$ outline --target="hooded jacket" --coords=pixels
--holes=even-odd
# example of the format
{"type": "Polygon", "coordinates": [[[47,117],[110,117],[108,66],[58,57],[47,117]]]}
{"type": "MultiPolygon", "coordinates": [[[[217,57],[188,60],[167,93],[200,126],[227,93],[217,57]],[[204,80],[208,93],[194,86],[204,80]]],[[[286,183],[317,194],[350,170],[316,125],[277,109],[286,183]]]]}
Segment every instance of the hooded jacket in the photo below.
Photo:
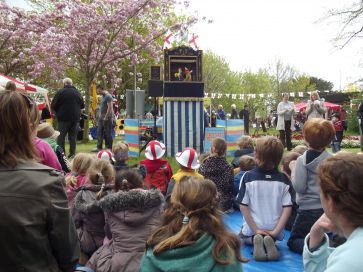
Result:
{"type": "Polygon", "coordinates": [[[212,257],[212,251],[216,241],[210,234],[204,234],[193,244],[189,246],[164,251],[157,255],[154,255],[152,248],[148,249],[141,262],[140,268],[140,272],[168,271],[179,272],[189,271],[208,272],[242,272],[242,264],[235,259],[233,263],[226,265],[217,264],[212,257]]]}
{"type": "Polygon", "coordinates": [[[332,155],[326,151],[323,151],[319,156],[309,163],[306,163],[306,152],[296,160],[295,174],[292,178],[292,183],[293,187],[296,192],[296,201],[299,206],[299,209],[302,210],[321,209],[322,207],[320,199],[320,194],[316,171],[319,164],[321,162],[332,155]]]}
{"type": "Polygon", "coordinates": [[[148,174],[152,174],[153,173],[164,165],[166,165],[166,166],[168,170],[168,174],[167,176],[168,180],[170,180],[173,174],[172,168],[167,160],[160,159],[154,160],[150,160],[146,159],[141,161],[140,160],[140,165],[144,165],[146,169],[146,173],[148,174]]]}
{"type": "Polygon", "coordinates": [[[159,222],[164,201],[164,197],[159,190],[151,190],[136,189],[128,191],[121,191],[109,195],[102,199],[99,204],[105,213],[107,238],[111,241],[96,251],[88,262],[87,266],[98,272],[128,272],[139,271],[139,267],[141,259],[145,251],[145,246],[147,239],[151,232],[159,222]]]}
{"type": "MultiPolygon", "coordinates": [[[[105,227],[105,221],[104,214],[102,210],[99,205],[99,200],[97,200],[96,194],[100,191],[101,187],[100,185],[95,185],[87,184],[87,185],[80,187],[78,192],[74,200],[74,206],[72,212],[73,217],[77,229],[81,247],[81,251],[87,254],[87,255],[91,255],[103,244],[103,240],[105,236],[104,225],[105,227]]],[[[104,189],[104,195],[111,190],[111,186],[107,185],[104,189]]]]}
{"type": "Polygon", "coordinates": [[[216,185],[218,191],[220,195],[220,206],[223,211],[225,211],[232,208],[232,202],[233,198],[232,193],[234,183],[233,166],[227,162],[225,157],[214,156],[210,156],[202,163],[200,167],[199,172],[205,179],[209,179],[213,181],[216,185]]]}

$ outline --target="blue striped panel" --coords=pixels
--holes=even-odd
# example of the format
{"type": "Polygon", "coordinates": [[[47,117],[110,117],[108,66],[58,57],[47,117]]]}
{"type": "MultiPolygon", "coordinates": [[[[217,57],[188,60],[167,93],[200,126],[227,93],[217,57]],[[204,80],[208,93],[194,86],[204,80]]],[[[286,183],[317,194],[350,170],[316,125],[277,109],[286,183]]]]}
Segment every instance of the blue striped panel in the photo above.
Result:
{"type": "Polygon", "coordinates": [[[193,101],[192,104],[193,116],[192,114],[193,118],[193,141],[192,145],[193,143],[193,148],[196,148],[196,134],[198,133],[197,130],[197,119],[198,121],[196,114],[196,103],[198,102],[193,101]]]}
{"type": "MultiPolygon", "coordinates": [[[[184,124],[182,124],[182,117],[184,114],[184,113],[181,108],[181,106],[182,102],[180,101],[177,102],[178,107],[177,120],[178,125],[178,129],[176,137],[178,141],[178,150],[176,150],[176,154],[177,152],[181,152],[183,150],[182,139],[183,138],[185,138],[185,136],[184,132],[182,128],[183,125],[184,127],[184,124]]],[[[185,104],[184,101],[183,104],[185,104]]]]}
{"type": "Polygon", "coordinates": [[[188,147],[190,144],[189,136],[190,126],[190,120],[189,107],[190,107],[189,103],[184,103],[185,105],[185,145],[188,147]]]}
{"type": "Polygon", "coordinates": [[[168,103],[170,103],[170,107],[171,121],[170,132],[171,136],[169,140],[170,140],[170,145],[171,149],[170,151],[173,157],[175,153],[175,145],[174,147],[175,139],[175,131],[174,114],[174,104],[176,104],[172,101],[168,103]]]}

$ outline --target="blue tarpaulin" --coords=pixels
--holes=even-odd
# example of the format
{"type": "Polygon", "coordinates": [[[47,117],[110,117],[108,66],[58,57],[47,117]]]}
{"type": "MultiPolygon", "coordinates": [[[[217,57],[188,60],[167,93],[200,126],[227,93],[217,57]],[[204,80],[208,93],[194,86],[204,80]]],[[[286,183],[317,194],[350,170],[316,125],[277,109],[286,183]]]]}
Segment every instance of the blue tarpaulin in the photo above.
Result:
{"type": "MultiPolygon", "coordinates": [[[[281,253],[281,257],[279,261],[269,262],[257,262],[252,258],[253,247],[243,245],[242,249],[242,253],[244,257],[251,260],[247,263],[243,264],[243,271],[246,272],[303,272],[302,256],[298,254],[294,253],[288,249],[287,244],[287,240],[291,233],[285,230],[285,236],[283,241],[278,241],[277,246],[281,253]]],[[[231,214],[225,215],[224,220],[229,229],[234,233],[238,234],[241,228],[243,218],[240,212],[236,211],[231,214]]]]}

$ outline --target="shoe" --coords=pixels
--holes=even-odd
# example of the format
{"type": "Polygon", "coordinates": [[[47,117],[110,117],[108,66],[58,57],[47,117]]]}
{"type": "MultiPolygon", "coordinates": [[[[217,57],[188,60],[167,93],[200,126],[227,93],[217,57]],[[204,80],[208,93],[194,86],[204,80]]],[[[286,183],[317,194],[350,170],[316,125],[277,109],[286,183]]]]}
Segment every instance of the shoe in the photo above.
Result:
{"type": "Polygon", "coordinates": [[[271,236],[265,236],[263,239],[263,243],[265,247],[267,255],[268,262],[269,261],[275,261],[279,260],[280,256],[280,254],[275,244],[275,242],[271,236]]]}
{"type": "Polygon", "coordinates": [[[264,248],[264,240],[261,234],[256,234],[253,239],[253,247],[254,245],[253,254],[253,258],[257,261],[267,261],[267,257],[266,252],[264,248]]]}
{"type": "Polygon", "coordinates": [[[103,149],[95,148],[91,150],[91,152],[96,153],[97,153],[103,149]]]}

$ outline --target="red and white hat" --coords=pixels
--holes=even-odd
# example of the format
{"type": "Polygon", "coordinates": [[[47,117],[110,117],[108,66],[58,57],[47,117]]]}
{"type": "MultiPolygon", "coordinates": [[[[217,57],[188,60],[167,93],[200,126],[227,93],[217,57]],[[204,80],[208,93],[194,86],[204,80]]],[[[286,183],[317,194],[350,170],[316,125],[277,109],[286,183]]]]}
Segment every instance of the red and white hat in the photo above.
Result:
{"type": "Polygon", "coordinates": [[[198,169],[200,166],[197,153],[193,148],[187,148],[183,150],[183,151],[176,154],[175,157],[178,163],[185,167],[189,168],[190,169],[198,169]]]}
{"type": "Polygon", "coordinates": [[[164,154],[166,149],[164,144],[158,141],[154,140],[152,142],[151,140],[145,150],[145,155],[147,159],[152,160],[160,159],[164,154]]]}
{"type": "Polygon", "coordinates": [[[111,151],[107,149],[106,149],[99,151],[97,155],[97,158],[104,160],[109,161],[115,162],[115,160],[111,151]]]}

